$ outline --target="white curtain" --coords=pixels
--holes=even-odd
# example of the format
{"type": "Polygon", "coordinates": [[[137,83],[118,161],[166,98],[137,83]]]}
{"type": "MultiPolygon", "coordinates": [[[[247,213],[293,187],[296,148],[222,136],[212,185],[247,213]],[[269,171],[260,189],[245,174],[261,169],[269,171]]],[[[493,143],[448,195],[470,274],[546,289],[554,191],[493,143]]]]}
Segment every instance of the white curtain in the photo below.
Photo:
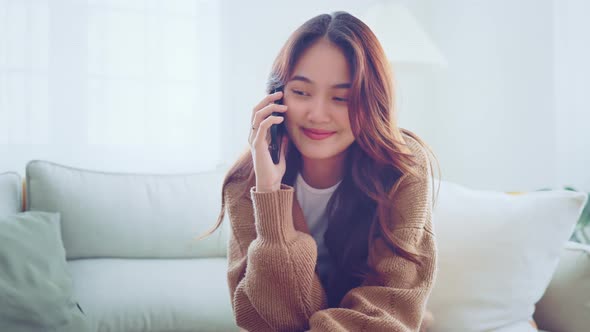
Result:
{"type": "Polygon", "coordinates": [[[16,170],[23,174],[26,162],[33,159],[45,159],[74,166],[94,169],[139,172],[186,172],[212,168],[221,161],[219,65],[220,46],[219,3],[213,0],[0,0],[0,171],[16,170]]]}

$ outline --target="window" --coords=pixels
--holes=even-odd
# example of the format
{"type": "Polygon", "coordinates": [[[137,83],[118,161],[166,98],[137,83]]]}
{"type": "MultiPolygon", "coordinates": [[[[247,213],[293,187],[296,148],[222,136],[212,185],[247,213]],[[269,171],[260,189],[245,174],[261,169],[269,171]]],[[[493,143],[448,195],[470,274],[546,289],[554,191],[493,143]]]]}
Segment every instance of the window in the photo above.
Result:
{"type": "MultiPolygon", "coordinates": [[[[57,152],[44,154],[47,158],[64,155],[63,150],[78,147],[77,151],[103,152],[106,159],[111,151],[135,153],[139,160],[138,150],[163,158],[206,158],[212,166],[220,160],[220,106],[219,57],[220,37],[218,0],[176,0],[172,1],[142,0],[0,0],[0,144],[44,146],[57,152]],[[174,151],[176,157],[165,154],[174,151]]],[[[92,156],[81,156],[79,160],[92,160],[92,156]]],[[[27,159],[39,157],[31,154],[27,159]]]]}

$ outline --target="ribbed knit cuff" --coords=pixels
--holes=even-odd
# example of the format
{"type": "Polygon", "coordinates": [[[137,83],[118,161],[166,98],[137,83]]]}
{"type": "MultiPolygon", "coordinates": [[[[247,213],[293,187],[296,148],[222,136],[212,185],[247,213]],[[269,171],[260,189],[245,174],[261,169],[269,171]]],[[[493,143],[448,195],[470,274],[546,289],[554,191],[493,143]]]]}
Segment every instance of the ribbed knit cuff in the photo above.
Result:
{"type": "Polygon", "coordinates": [[[253,186],[250,191],[253,204],[256,228],[258,236],[263,240],[286,243],[297,234],[293,224],[292,211],[294,191],[293,187],[287,185],[281,184],[281,190],[270,192],[256,192],[253,186]]]}

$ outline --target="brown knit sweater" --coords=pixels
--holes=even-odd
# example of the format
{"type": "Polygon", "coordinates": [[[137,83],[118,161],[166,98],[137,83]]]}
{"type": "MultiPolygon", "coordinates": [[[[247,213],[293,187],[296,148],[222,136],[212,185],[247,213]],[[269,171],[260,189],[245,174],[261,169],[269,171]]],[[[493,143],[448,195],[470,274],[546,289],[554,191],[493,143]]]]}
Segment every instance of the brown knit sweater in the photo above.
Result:
{"type": "Polygon", "coordinates": [[[421,179],[408,175],[402,176],[395,185],[399,189],[394,196],[388,231],[394,238],[419,251],[427,253],[420,266],[394,253],[384,241],[382,232],[378,232],[370,243],[368,262],[379,274],[380,283],[366,280],[358,287],[351,289],[343,298],[338,308],[327,308],[327,296],[316,272],[317,246],[308,229],[292,187],[283,184],[280,190],[268,193],[260,193],[251,188],[250,195],[238,200],[239,192],[228,183],[225,192],[231,230],[228,257],[228,280],[234,313],[238,326],[251,332],[268,331],[366,331],[370,332],[387,331],[418,331],[425,311],[426,302],[433,286],[436,272],[436,243],[431,220],[432,190],[428,159],[424,148],[411,138],[405,136],[406,142],[421,164],[420,171],[424,175],[421,179]]]}

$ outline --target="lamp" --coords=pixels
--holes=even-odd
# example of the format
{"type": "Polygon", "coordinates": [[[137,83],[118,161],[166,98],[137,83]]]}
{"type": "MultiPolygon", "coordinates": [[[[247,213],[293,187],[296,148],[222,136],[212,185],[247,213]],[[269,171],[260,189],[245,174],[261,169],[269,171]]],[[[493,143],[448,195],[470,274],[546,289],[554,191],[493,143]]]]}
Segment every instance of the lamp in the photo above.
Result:
{"type": "Polygon", "coordinates": [[[394,1],[381,0],[374,3],[360,17],[372,30],[380,42],[389,60],[392,65],[395,95],[395,108],[401,111],[395,115],[399,117],[398,124],[418,134],[428,142],[434,142],[439,128],[438,122],[441,115],[436,110],[436,75],[445,73],[433,69],[447,69],[448,62],[416,19],[405,6],[394,1]]]}
{"type": "Polygon", "coordinates": [[[382,45],[389,60],[394,64],[425,64],[432,65],[444,68],[447,67],[447,61],[415,18],[406,7],[398,3],[387,1],[378,1],[369,7],[361,18],[371,29],[375,34],[382,45]]]}

